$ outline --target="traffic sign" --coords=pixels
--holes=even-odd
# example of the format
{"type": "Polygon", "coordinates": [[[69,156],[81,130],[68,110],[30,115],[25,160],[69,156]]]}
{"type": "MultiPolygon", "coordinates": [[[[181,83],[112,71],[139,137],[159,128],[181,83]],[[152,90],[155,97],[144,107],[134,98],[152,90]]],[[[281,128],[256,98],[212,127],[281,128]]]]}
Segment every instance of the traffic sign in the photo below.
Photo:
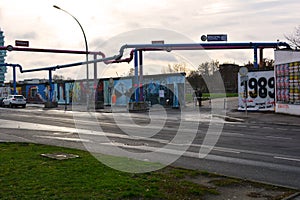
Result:
{"type": "Polygon", "coordinates": [[[209,34],[207,35],[207,39],[208,43],[210,41],[227,41],[227,34],[209,34]]]}
{"type": "Polygon", "coordinates": [[[248,71],[248,68],[246,67],[242,67],[239,69],[239,73],[242,77],[243,76],[247,75],[248,71]]]}
{"type": "Polygon", "coordinates": [[[240,76],[240,81],[243,82],[248,81],[249,77],[247,76],[240,76]]]}
{"type": "Polygon", "coordinates": [[[29,47],[29,41],[19,40],[15,40],[15,46],[20,46],[29,47]]]}
{"type": "Polygon", "coordinates": [[[206,35],[202,35],[201,38],[202,41],[206,41],[207,40],[207,36],[206,35]]]}

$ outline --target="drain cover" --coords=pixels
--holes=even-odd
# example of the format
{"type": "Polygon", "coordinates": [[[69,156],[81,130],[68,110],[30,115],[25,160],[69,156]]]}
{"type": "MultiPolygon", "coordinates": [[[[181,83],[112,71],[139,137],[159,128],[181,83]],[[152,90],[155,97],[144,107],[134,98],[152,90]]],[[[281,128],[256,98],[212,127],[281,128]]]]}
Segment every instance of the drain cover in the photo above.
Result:
{"type": "Polygon", "coordinates": [[[60,153],[55,153],[41,154],[41,156],[50,158],[58,160],[64,160],[69,159],[76,158],[80,157],[77,155],[71,154],[59,152],[60,153]]]}

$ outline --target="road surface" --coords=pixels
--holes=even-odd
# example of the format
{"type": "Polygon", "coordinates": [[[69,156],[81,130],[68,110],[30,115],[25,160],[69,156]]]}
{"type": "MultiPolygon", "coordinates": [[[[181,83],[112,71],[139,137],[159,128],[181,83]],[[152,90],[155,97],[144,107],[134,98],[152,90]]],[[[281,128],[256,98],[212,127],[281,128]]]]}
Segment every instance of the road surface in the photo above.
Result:
{"type": "MultiPolygon", "coordinates": [[[[121,113],[114,113],[122,118],[132,117],[132,123],[116,122],[112,113],[92,113],[92,117],[88,112],[75,112],[59,110],[44,110],[40,108],[29,106],[25,109],[0,108],[0,142],[30,142],[84,149],[97,148],[102,145],[109,147],[117,147],[130,152],[150,152],[160,148],[165,148],[167,144],[171,144],[172,148],[162,152],[166,158],[179,154],[177,147],[187,146],[187,150],[183,154],[173,165],[188,168],[204,170],[221,174],[300,189],[300,126],[289,126],[277,124],[257,124],[241,122],[226,122],[222,119],[212,117],[209,113],[203,114],[200,120],[178,115],[179,110],[173,110],[167,111],[168,118],[164,122],[162,127],[159,111],[151,121],[146,113],[135,113],[131,114],[121,113]],[[203,145],[207,131],[212,125],[223,128],[216,144],[212,147],[203,145]],[[196,133],[191,144],[183,138],[178,142],[172,143],[172,139],[177,135],[179,128],[187,136],[196,133]],[[157,133],[150,137],[138,137],[142,129],[146,133],[157,128],[157,133]],[[201,148],[213,148],[205,158],[199,158],[199,152],[201,148]],[[197,129],[191,130],[197,120],[197,129]],[[131,130],[132,135],[124,133],[131,130]],[[110,140],[103,140],[104,136],[110,140]],[[97,144],[90,146],[86,144],[97,144]],[[186,122],[181,126],[182,121],[186,122]]],[[[146,160],[155,161],[153,157],[146,160]]]]}

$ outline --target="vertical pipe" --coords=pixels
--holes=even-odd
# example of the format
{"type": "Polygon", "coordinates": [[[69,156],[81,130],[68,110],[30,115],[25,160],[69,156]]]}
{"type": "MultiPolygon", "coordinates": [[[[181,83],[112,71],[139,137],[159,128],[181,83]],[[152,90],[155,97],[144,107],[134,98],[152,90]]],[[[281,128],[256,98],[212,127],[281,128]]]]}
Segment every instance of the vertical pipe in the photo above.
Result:
{"type": "Polygon", "coordinates": [[[258,65],[257,52],[257,46],[254,46],[254,68],[257,69],[258,69],[258,65]]]}
{"type": "Polygon", "coordinates": [[[260,48],[259,51],[259,58],[260,56],[259,63],[260,63],[259,66],[261,69],[263,66],[263,48],[260,48]]]}
{"type": "Polygon", "coordinates": [[[143,86],[143,54],[142,50],[139,50],[139,86],[140,92],[139,99],[140,101],[144,101],[143,86]]]}
{"type": "MultiPolygon", "coordinates": [[[[94,105],[96,109],[97,107],[98,94],[97,87],[98,83],[97,82],[97,62],[94,62],[94,84],[93,82],[94,88],[94,102],[95,100],[94,105]]],[[[97,56],[98,55],[94,54],[94,60],[98,59],[97,58],[97,56]]]]}
{"type": "Polygon", "coordinates": [[[138,102],[139,100],[139,94],[138,85],[139,87],[138,82],[139,82],[138,77],[139,79],[138,74],[138,52],[136,49],[134,52],[134,64],[135,76],[134,81],[135,79],[134,83],[135,93],[135,102],[138,102]]]}
{"type": "Polygon", "coordinates": [[[49,93],[48,102],[51,102],[52,100],[52,94],[53,96],[52,92],[53,93],[52,78],[52,71],[50,68],[49,73],[49,93]]]}
{"type": "Polygon", "coordinates": [[[65,103],[64,110],[67,111],[67,91],[66,82],[65,80],[63,84],[64,88],[64,92],[63,95],[64,93],[64,98],[63,98],[65,103]]]}
{"type": "Polygon", "coordinates": [[[17,94],[16,85],[16,68],[15,70],[16,66],[15,65],[11,66],[13,67],[13,91],[14,89],[13,94],[16,95],[17,94]]]}
{"type": "Polygon", "coordinates": [[[179,104],[178,99],[179,96],[178,91],[178,85],[174,80],[173,85],[174,85],[174,89],[173,104],[173,108],[179,108],[179,104]]]}

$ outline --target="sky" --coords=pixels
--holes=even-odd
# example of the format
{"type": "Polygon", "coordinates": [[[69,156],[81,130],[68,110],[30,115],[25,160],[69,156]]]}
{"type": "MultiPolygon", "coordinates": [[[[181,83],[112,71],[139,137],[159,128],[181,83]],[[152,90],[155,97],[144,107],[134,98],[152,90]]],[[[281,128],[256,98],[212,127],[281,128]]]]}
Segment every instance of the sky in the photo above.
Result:
{"type": "MultiPolygon", "coordinates": [[[[0,27],[5,36],[5,45],[14,45],[16,40],[28,40],[32,48],[62,49],[71,50],[85,50],[84,38],[81,30],[77,23],[70,15],[52,6],[57,5],[75,16],[82,26],[86,35],[89,51],[101,51],[110,56],[118,54],[120,47],[125,44],[148,44],[155,40],[163,40],[167,43],[202,43],[200,36],[208,34],[228,34],[228,42],[267,42],[286,41],[285,36],[293,32],[300,23],[299,0],[228,0],[224,1],[218,0],[150,0],[90,0],[82,1],[60,0],[0,0],[0,27]]],[[[221,63],[233,63],[241,65],[253,60],[253,50],[214,50],[216,51],[170,52],[148,52],[144,54],[144,74],[161,73],[165,67],[179,63],[183,63],[195,69],[200,63],[211,60],[217,60],[221,63]]],[[[85,55],[55,54],[20,52],[7,52],[6,62],[20,64],[25,69],[39,68],[71,63],[85,60],[85,55]]],[[[98,64],[98,77],[125,76],[133,66],[133,62],[128,63],[106,65],[101,63],[98,64]]],[[[57,70],[53,73],[68,78],[85,78],[85,66],[57,70]]],[[[31,78],[48,78],[48,72],[22,73],[18,73],[17,77],[19,80],[31,78]]],[[[264,57],[273,58],[273,50],[265,50],[264,57]]],[[[12,80],[12,71],[10,68],[6,76],[6,80],[12,80]]],[[[90,76],[93,76],[93,68],[90,64],[90,76]]]]}

